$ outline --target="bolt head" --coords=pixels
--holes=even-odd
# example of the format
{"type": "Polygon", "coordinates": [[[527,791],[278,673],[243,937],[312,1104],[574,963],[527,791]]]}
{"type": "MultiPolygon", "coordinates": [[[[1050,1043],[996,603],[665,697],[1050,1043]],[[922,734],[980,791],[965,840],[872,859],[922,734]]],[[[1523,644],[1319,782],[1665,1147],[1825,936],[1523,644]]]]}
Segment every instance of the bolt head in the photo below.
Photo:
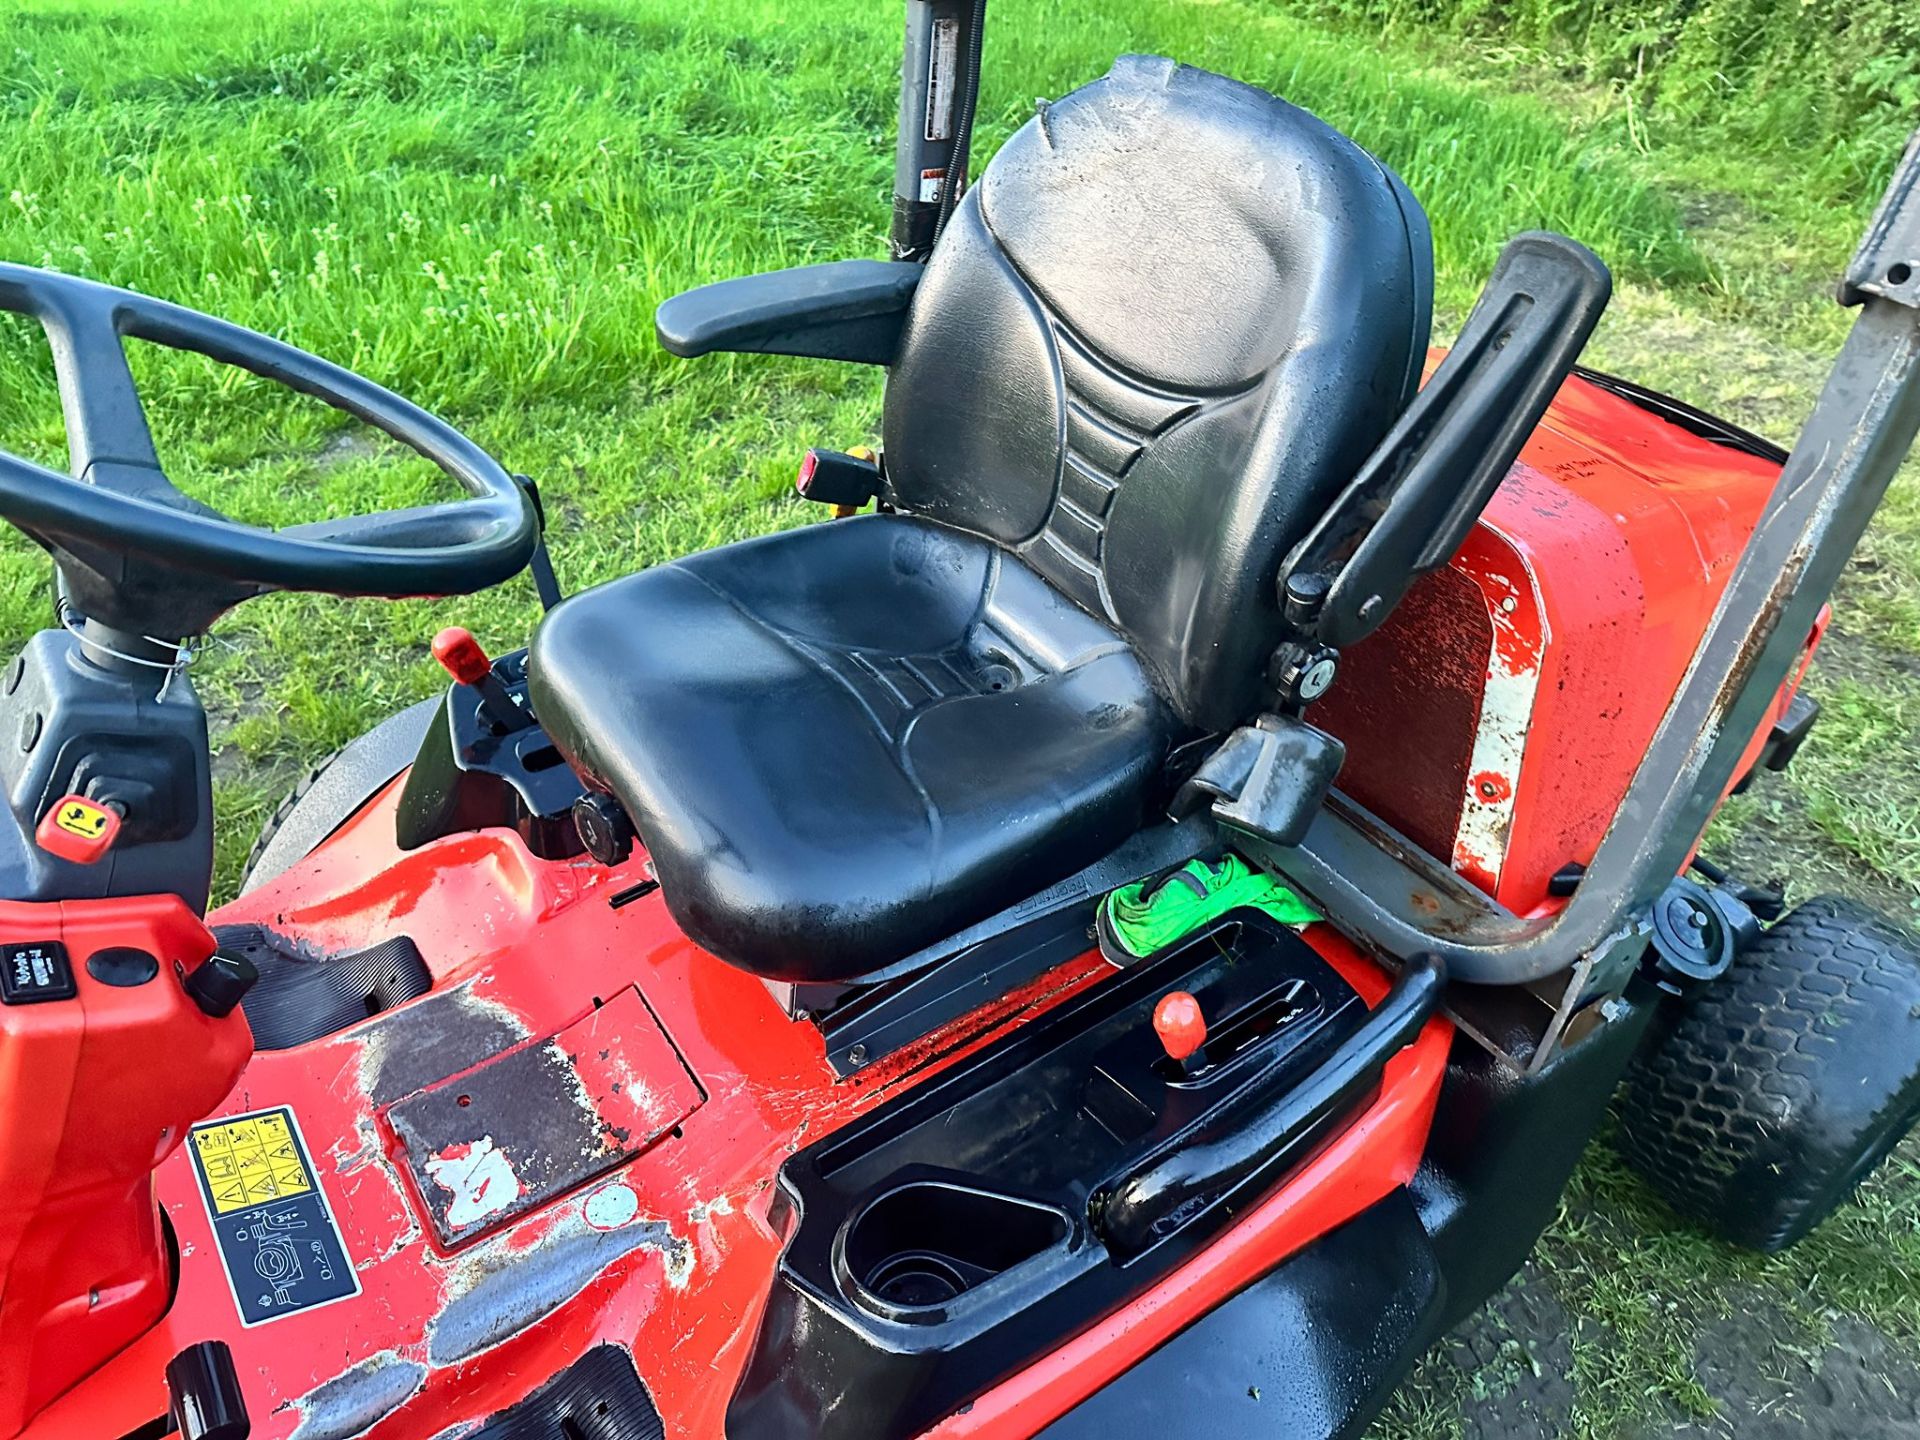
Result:
{"type": "Polygon", "coordinates": [[[1323,657],[1309,665],[1298,683],[1297,692],[1301,700],[1312,700],[1324,695],[1331,685],[1335,677],[1337,666],[1333,659],[1323,657]]]}

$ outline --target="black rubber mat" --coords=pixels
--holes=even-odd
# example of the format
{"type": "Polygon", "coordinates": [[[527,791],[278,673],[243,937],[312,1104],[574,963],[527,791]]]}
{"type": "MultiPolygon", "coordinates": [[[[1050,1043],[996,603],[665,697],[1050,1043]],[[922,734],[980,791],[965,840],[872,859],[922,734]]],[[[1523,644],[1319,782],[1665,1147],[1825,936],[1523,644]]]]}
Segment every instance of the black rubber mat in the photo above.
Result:
{"type": "Polygon", "coordinates": [[[469,1440],[664,1440],[664,1425],[627,1352],[613,1345],[600,1345],[548,1380],[527,1399],[497,1414],[472,1435],[469,1440]]]}
{"type": "Polygon", "coordinates": [[[430,972],[416,944],[402,935],[361,951],[328,955],[294,943],[258,925],[217,926],[214,933],[222,951],[242,956],[256,967],[260,978],[242,1002],[258,1050],[283,1050],[328,1035],[427,992],[433,983],[430,972]]]}

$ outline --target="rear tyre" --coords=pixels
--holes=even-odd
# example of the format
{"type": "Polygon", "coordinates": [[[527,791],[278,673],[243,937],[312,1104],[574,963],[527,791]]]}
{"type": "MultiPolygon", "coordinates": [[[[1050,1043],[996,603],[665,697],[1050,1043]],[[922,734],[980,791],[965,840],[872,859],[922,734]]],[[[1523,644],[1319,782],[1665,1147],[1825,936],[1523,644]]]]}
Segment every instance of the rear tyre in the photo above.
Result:
{"type": "Polygon", "coordinates": [[[1905,1135],[1920,1113],[1920,937],[1847,900],[1822,896],[1790,912],[1736,958],[1724,976],[1684,1002],[1665,1037],[1643,1050],[1630,1068],[1621,1095],[1620,1145],[1629,1163],[1682,1215],[1732,1242],[1772,1254],[1797,1242],[1833,1211],[1905,1135]]]}

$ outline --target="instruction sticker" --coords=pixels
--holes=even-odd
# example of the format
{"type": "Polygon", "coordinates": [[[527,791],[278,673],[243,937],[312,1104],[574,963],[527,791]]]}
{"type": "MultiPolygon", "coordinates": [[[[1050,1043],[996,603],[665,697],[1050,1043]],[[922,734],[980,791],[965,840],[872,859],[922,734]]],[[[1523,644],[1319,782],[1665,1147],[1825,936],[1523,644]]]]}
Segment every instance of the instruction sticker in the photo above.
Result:
{"type": "Polygon", "coordinates": [[[928,77],[924,137],[928,142],[952,140],[956,91],[955,78],[958,65],[959,23],[957,17],[936,17],[932,26],[928,56],[928,77]]]}
{"type": "Polygon", "coordinates": [[[189,1132],[189,1148],[242,1325],[256,1325],[359,1293],[359,1282],[290,1108],[279,1107],[198,1125],[189,1132]]]}

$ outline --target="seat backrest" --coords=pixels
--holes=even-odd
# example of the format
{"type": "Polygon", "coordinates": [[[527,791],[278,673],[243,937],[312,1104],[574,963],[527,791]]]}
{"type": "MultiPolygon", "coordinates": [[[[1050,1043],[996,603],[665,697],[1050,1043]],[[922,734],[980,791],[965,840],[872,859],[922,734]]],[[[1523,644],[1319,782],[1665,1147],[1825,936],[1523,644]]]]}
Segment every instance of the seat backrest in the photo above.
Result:
{"type": "Polygon", "coordinates": [[[1019,555],[1084,608],[1117,626],[1187,723],[1214,731],[1240,722],[1261,705],[1265,662],[1281,637],[1276,582],[1281,560],[1383,436],[1416,390],[1431,324],[1432,260],[1428,222],[1405,186],[1377,160],[1304,111],[1256,88],[1160,58],[1127,56],[1106,76],[1039,111],[999,152],[957,209],[926,268],[888,384],[884,419],[889,499],[899,507],[986,536],[1019,555]]]}

